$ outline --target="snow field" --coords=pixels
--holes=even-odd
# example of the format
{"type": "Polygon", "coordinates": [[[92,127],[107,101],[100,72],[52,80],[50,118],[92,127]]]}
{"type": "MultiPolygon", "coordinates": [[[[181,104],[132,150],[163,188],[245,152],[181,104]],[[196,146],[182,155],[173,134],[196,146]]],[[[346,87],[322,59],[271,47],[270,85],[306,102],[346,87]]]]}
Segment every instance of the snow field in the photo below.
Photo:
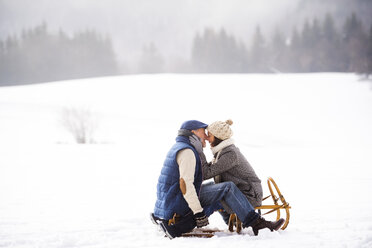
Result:
{"type": "MultiPolygon", "coordinates": [[[[192,246],[217,247],[236,246],[271,247],[372,247],[372,203],[370,199],[372,184],[371,166],[372,162],[372,94],[367,83],[359,82],[355,75],[325,73],[319,74],[240,75],[144,75],[88,79],[35,85],[0,88],[0,247],[188,247],[192,246]],[[222,233],[211,239],[182,238],[171,240],[162,237],[149,220],[148,213],[152,210],[156,195],[156,183],[165,154],[173,143],[178,128],[185,119],[198,119],[208,123],[229,118],[233,120],[234,140],[262,179],[264,189],[268,195],[266,178],[272,176],[292,208],[290,224],[286,230],[273,233],[265,229],[255,238],[250,229],[244,230],[244,235],[230,235],[222,233]],[[60,125],[61,111],[65,107],[90,109],[96,115],[98,128],[94,136],[95,144],[76,145],[71,135],[60,125]]],[[[210,216],[210,227],[226,228],[218,215],[210,216]]],[[[204,151],[210,160],[211,154],[208,146],[204,151]]]]}

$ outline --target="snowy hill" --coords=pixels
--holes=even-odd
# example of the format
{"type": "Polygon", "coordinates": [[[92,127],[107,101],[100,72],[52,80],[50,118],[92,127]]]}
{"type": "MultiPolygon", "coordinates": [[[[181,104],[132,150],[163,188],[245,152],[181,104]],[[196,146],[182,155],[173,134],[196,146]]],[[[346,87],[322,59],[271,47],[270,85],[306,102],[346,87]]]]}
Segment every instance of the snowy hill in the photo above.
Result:
{"type": "MultiPolygon", "coordinates": [[[[237,75],[139,75],[57,82],[37,85],[0,88],[0,247],[190,247],[198,245],[204,247],[248,246],[257,247],[372,247],[372,201],[369,197],[372,187],[372,92],[369,85],[359,81],[354,74],[319,74],[237,75]],[[172,144],[182,121],[189,119],[198,119],[207,123],[228,118],[233,120],[234,139],[262,180],[267,195],[266,177],[273,176],[291,207],[291,221],[287,229],[279,232],[261,231],[259,236],[254,237],[250,229],[244,230],[244,235],[224,235],[208,239],[183,238],[168,240],[158,233],[148,217],[155,200],[157,178],[167,151],[172,144]],[[65,108],[89,110],[97,128],[93,135],[94,145],[76,145],[73,137],[61,123],[65,108]]],[[[226,228],[218,215],[210,218],[210,227],[226,228]]],[[[210,159],[211,153],[207,146],[206,153],[210,159]]]]}

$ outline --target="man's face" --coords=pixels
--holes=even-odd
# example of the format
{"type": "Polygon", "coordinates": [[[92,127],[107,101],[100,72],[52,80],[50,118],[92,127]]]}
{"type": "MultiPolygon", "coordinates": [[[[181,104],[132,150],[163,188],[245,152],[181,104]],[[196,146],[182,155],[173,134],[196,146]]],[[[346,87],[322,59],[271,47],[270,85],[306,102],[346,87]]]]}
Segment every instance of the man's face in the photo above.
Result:
{"type": "Polygon", "coordinates": [[[204,148],[206,145],[206,144],[205,140],[208,139],[207,134],[206,136],[205,129],[203,128],[199,128],[201,129],[193,130],[192,131],[193,133],[200,138],[203,146],[204,148]]]}

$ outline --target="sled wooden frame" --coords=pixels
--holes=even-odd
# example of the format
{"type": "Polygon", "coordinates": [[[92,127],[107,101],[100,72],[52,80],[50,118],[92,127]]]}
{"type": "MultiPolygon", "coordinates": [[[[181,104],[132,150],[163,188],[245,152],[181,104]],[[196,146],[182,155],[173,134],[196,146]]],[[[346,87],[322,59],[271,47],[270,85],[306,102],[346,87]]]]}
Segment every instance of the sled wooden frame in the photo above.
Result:
{"type": "Polygon", "coordinates": [[[269,189],[271,195],[267,196],[268,197],[263,198],[263,201],[267,199],[271,196],[274,202],[274,205],[264,205],[254,208],[257,210],[269,210],[269,211],[261,215],[264,215],[272,213],[276,211],[277,215],[276,220],[279,220],[281,216],[281,210],[284,209],[286,214],[285,221],[285,222],[281,228],[282,230],[286,229],[289,223],[290,217],[290,213],[289,209],[291,209],[291,207],[282,194],[273,178],[269,177],[267,180],[268,185],[269,189]],[[272,186],[274,186],[274,190],[275,189],[278,196],[275,194],[272,186]]]}
{"type": "MultiPolygon", "coordinates": [[[[271,197],[274,201],[274,205],[264,205],[254,208],[259,211],[264,210],[270,210],[267,212],[262,214],[262,215],[266,215],[271,213],[276,212],[277,214],[276,220],[279,220],[281,217],[281,210],[284,209],[286,214],[285,222],[281,228],[282,230],[286,229],[289,223],[290,217],[290,213],[289,209],[291,209],[291,207],[282,194],[273,178],[269,177],[267,180],[268,186],[269,187],[270,195],[264,198],[263,197],[263,201],[271,197]],[[278,195],[278,196],[275,194],[274,189],[278,195]]],[[[242,225],[238,218],[237,218],[236,214],[231,214],[229,219],[229,223],[228,226],[230,232],[234,232],[234,226],[236,226],[236,230],[239,234],[242,228],[241,225],[242,225]],[[235,223],[238,222],[237,224],[235,223]]]]}

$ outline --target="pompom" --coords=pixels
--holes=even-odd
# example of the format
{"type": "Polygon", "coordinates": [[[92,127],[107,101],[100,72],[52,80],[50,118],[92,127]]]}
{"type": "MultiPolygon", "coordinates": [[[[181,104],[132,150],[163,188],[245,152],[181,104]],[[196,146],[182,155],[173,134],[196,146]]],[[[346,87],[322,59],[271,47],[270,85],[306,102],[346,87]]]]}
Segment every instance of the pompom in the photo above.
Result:
{"type": "Polygon", "coordinates": [[[233,123],[234,122],[230,119],[229,118],[226,122],[227,124],[231,126],[233,123]]]}

